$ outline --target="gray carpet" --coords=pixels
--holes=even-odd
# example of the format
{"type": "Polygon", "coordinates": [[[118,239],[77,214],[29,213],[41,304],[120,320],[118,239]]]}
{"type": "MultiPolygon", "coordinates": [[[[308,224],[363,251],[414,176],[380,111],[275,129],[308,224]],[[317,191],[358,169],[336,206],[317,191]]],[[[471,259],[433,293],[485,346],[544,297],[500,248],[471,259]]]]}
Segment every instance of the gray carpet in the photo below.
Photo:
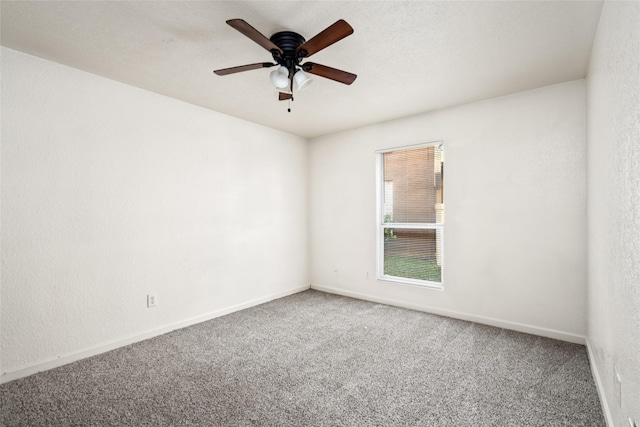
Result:
{"type": "Polygon", "coordinates": [[[229,315],[0,386],[1,422],[5,426],[24,425],[172,425],[377,426],[605,426],[584,346],[577,345],[453,319],[312,291],[308,291],[229,315]]]}

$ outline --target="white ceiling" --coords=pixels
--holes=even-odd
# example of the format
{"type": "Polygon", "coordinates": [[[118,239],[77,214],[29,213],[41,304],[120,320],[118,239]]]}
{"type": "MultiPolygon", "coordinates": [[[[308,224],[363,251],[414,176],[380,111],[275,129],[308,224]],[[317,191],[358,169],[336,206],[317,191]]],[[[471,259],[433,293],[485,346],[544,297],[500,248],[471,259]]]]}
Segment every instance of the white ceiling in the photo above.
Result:
{"type": "Polygon", "coordinates": [[[2,45],[158,93],[305,137],[312,137],[369,124],[585,77],[590,53],[602,6],[602,1],[473,1],[469,2],[401,1],[307,1],[303,2],[229,1],[3,1],[1,5],[1,39],[2,45]],[[216,69],[272,60],[267,51],[225,23],[230,18],[242,18],[268,37],[283,29],[298,32],[308,39],[342,17],[353,26],[354,34],[312,56],[311,61],[358,74],[357,80],[349,86],[315,76],[313,84],[297,95],[291,113],[287,113],[287,102],[277,101],[277,92],[268,79],[271,68],[255,70],[220,77],[211,72],[216,69]]]}

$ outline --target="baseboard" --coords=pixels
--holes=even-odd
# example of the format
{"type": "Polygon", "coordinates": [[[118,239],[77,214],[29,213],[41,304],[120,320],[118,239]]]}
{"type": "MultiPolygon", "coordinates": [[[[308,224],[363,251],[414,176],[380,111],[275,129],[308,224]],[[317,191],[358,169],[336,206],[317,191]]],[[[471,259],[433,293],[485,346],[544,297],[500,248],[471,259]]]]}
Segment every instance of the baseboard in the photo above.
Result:
{"type": "Polygon", "coordinates": [[[586,342],[586,346],[592,374],[600,400],[602,409],[605,419],[606,423],[608,427],[614,427],[613,419],[608,403],[604,389],[603,384],[602,378],[599,372],[597,362],[592,348],[589,340],[587,337],[586,342]]]}
{"type": "Polygon", "coordinates": [[[157,336],[229,314],[238,311],[301,292],[310,289],[310,285],[305,285],[296,288],[258,298],[236,305],[221,309],[145,332],[124,338],[115,340],[93,347],[59,356],[56,358],[38,362],[3,372],[0,378],[0,384],[6,383],[11,381],[65,365],[76,361],[90,357],[157,336]]]}
{"type": "Polygon", "coordinates": [[[584,345],[586,341],[585,336],[525,324],[471,314],[442,309],[438,308],[414,304],[387,298],[373,296],[332,287],[329,287],[315,284],[311,284],[311,289],[369,301],[383,304],[405,308],[478,323],[531,334],[584,345]]]}

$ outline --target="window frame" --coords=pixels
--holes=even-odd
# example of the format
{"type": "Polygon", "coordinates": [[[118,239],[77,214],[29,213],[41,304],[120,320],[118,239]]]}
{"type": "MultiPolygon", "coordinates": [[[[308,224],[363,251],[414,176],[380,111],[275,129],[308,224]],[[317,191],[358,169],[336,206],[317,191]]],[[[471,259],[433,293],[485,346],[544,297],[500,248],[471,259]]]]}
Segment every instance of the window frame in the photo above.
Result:
{"type": "Polygon", "coordinates": [[[383,158],[385,153],[408,150],[427,147],[440,146],[444,149],[444,143],[441,139],[437,141],[408,145],[385,149],[377,150],[376,152],[376,264],[377,280],[416,286],[438,290],[444,290],[444,270],[445,266],[444,259],[444,223],[384,223],[384,197],[385,187],[384,164],[383,158]],[[440,246],[441,260],[441,278],[440,282],[394,276],[384,275],[384,230],[387,228],[404,229],[429,229],[440,230],[441,236],[440,246]]]}

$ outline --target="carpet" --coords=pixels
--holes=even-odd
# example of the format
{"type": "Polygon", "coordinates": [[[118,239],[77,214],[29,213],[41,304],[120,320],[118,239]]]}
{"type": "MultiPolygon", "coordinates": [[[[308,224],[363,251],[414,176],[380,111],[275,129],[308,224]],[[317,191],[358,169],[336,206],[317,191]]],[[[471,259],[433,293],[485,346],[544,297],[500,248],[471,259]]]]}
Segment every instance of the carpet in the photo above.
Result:
{"type": "Polygon", "coordinates": [[[605,426],[604,419],[584,346],[410,310],[309,290],[12,382],[0,385],[0,424],[7,426],[55,425],[60,426],[151,425],[268,426],[605,426]]]}

